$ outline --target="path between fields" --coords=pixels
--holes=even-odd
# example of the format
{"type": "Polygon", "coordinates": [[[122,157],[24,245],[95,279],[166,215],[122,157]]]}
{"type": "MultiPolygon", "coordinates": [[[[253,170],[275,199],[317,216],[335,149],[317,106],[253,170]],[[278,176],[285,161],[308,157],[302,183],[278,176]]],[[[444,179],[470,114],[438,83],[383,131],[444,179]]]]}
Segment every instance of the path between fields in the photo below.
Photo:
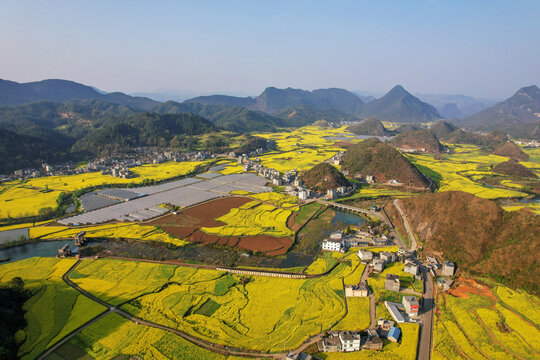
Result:
{"type": "Polygon", "coordinates": [[[155,323],[145,320],[121,310],[88,292],[69,279],[69,276],[81,262],[83,260],[78,260],[62,277],[63,281],[81,294],[94,301],[106,307],[108,310],[76,329],[50,348],[39,355],[36,359],[43,359],[68,341],[74,336],[98,320],[112,312],[116,313],[121,316],[137,324],[143,325],[156,328],[173,333],[198,346],[214,352],[229,356],[236,356],[262,358],[284,359],[287,353],[278,353],[268,354],[247,350],[236,350],[226,346],[217,346],[205,340],[200,339],[182,331],[155,323]]]}
{"type": "MultiPolygon", "coordinates": [[[[40,360],[44,359],[86,328],[113,312],[136,324],[157,328],[172,333],[179,336],[195,345],[216,353],[228,356],[235,356],[257,358],[262,358],[285,359],[288,353],[260,353],[255,351],[244,349],[234,348],[222,345],[216,345],[210,342],[196,337],[182,331],[145,320],[131,314],[118,308],[83,289],[72,281],[69,276],[83,260],[79,259],[62,277],[63,281],[81,294],[107,308],[108,309],[71,332],[55,344],[40,354],[36,359],[40,360]]],[[[322,339],[324,332],[311,336],[296,349],[291,351],[299,352],[304,350],[311,345],[316,343],[322,339]]],[[[326,274],[310,275],[317,278],[326,274]]],[[[375,312],[371,312],[373,325],[375,312]]],[[[185,264],[191,266],[200,267],[197,265],[185,264]]],[[[149,261],[152,262],[165,263],[157,261],[149,261]]],[[[372,304],[374,308],[374,297],[372,304]]]]}

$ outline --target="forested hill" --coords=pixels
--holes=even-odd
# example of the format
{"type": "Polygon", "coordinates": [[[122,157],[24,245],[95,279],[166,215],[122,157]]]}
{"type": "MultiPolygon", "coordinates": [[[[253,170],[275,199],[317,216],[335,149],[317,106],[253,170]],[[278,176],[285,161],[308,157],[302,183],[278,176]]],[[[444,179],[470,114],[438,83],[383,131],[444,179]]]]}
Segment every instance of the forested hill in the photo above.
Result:
{"type": "Polygon", "coordinates": [[[423,176],[417,168],[408,161],[399,151],[388,145],[381,142],[375,138],[371,138],[363,141],[353,146],[349,147],[342,160],[342,171],[347,171],[350,177],[360,177],[364,178],[368,175],[374,176],[377,183],[385,183],[391,180],[396,180],[406,186],[421,189],[427,189],[430,185],[428,180],[423,176]]]}
{"type": "Polygon", "coordinates": [[[137,146],[154,146],[171,147],[180,146],[179,142],[183,135],[198,135],[218,130],[211,122],[199,116],[190,113],[178,114],[162,114],[148,113],[137,113],[125,116],[108,123],[100,129],[90,132],[74,144],[72,150],[89,152],[95,154],[109,153],[128,150],[129,148],[137,146]]]}
{"type": "Polygon", "coordinates": [[[404,211],[427,251],[440,252],[445,259],[456,261],[459,267],[468,272],[488,277],[514,288],[522,288],[537,295],[539,291],[537,281],[540,275],[537,256],[540,250],[540,217],[534,215],[527,209],[507,213],[493,201],[479,198],[465,192],[439,192],[441,193],[426,194],[399,200],[404,211]]]}

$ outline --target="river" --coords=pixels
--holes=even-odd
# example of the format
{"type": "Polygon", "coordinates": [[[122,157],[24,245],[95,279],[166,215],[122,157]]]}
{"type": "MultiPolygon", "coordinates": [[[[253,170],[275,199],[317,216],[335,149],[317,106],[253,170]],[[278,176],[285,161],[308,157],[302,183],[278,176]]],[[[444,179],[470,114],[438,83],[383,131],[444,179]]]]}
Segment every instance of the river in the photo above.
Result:
{"type": "MultiPolygon", "coordinates": [[[[20,260],[37,256],[42,257],[49,257],[56,256],[57,252],[63,245],[68,244],[73,250],[74,244],[74,240],[56,240],[54,241],[45,241],[37,243],[32,243],[24,245],[17,246],[0,250],[0,259],[10,258],[9,262],[20,260]]],[[[6,263],[5,261],[0,264],[6,263]]]]}

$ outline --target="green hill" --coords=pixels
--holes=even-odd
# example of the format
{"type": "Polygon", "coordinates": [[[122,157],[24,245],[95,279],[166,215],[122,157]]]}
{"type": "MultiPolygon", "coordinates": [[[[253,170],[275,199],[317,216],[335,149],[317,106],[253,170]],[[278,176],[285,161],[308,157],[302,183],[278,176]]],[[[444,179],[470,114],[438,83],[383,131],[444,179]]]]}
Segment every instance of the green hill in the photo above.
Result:
{"type": "Polygon", "coordinates": [[[418,151],[424,151],[430,153],[438,153],[443,152],[445,148],[441,144],[435,135],[429,130],[417,130],[413,131],[404,133],[398,135],[389,142],[392,146],[399,148],[418,151]]]}
{"type": "Polygon", "coordinates": [[[358,124],[348,127],[348,130],[355,134],[362,135],[381,136],[392,136],[396,134],[396,133],[385,128],[383,124],[379,120],[375,118],[369,118],[358,124]]]}
{"type": "Polygon", "coordinates": [[[349,182],[339,170],[333,166],[327,163],[320,163],[308,170],[301,172],[299,176],[307,188],[320,193],[324,193],[328,190],[343,186],[350,186],[349,182]]]}
{"type": "Polygon", "coordinates": [[[427,189],[430,183],[420,172],[417,168],[408,161],[399,151],[388,145],[381,142],[375,138],[371,138],[363,141],[348,148],[342,159],[342,171],[347,171],[351,177],[364,177],[368,175],[374,176],[377,183],[385,183],[391,180],[396,180],[406,186],[421,189],[427,189]]]}

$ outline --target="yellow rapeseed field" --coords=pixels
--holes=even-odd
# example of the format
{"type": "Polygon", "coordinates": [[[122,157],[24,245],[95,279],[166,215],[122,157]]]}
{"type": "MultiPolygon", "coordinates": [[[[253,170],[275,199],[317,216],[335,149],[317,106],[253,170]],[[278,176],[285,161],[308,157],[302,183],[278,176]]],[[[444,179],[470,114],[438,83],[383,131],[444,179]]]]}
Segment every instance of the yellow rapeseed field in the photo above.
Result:
{"type": "Polygon", "coordinates": [[[57,205],[56,201],[60,192],[68,192],[100,185],[113,184],[127,184],[131,183],[138,184],[147,179],[153,179],[158,181],[185,175],[193,172],[200,165],[208,164],[209,160],[201,162],[168,162],[160,164],[148,164],[130,169],[138,176],[131,179],[124,179],[101,174],[97,172],[73,175],[41,177],[27,180],[10,182],[0,185],[0,218],[31,216],[37,215],[40,209],[47,207],[55,208],[57,205]],[[45,192],[48,187],[49,191],[45,192]]]}
{"type": "Polygon", "coordinates": [[[86,231],[86,237],[91,238],[119,238],[136,239],[161,242],[170,243],[177,246],[183,246],[189,242],[174,237],[155,226],[143,225],[128,223],[115,223],[111,224],[94,226],[72,228],[65,226],[48,226],[30,227],[29,232],[30,238],[48,239],[67,238],[72,238],[81,231],[86,231]]]}
{"type": "Polygon", "coordinates": [[[287,227],[287,219],[292,214],[292,210],[287,210],[276,207],[272,205],[259,203],[257,200],[243,205],[241,207],[232,209],[226,214],[216,219],[225,223],[227,225],[216,227],[202,227],[201,230],[209,234],[214,234],[224,236],[242,236],[269,235],[279,237],[285,237],[294,235],[294,232],[287,227]]]}

